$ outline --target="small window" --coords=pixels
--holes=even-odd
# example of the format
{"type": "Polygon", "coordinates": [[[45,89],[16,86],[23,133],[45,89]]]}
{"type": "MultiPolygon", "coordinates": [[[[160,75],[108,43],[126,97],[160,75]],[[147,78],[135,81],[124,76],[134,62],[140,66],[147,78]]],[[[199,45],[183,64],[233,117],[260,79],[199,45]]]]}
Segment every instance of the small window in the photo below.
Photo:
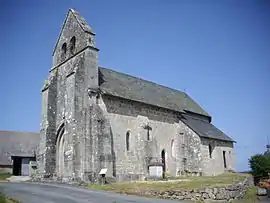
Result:
{"type": "Polygon", "coordinates": [[[223,156],[224,168],[226,169],[227,168],[226,155],[226,151],[223,151],[223,156]]]}
{"type": "Polygon", "coordinates": [[[129,143],[130,145],[129,141],[130,137],[130,133],[129,130],[126,134],[126,149],[128,152],[130,148],[129,143]]]}
{"type": "Polygon", "coordinates": [[[209,147],[209,157],[212,158],[212,154],[213,150],[211,145],[209,143],[208,149],[209,147]]]}
{"type": "Polygon", "coordinates": [[[173,139],[171,142],[171,143],[172,157],[175,158],[176,156],[175,147],[175,143],[173,139]]]}
{"type": "Polygon", "coordinates": [[[70,41],[70,53],[73,54],[74,54],[75,50],[76,40],[75,36],[73,36],[70,41]]]}

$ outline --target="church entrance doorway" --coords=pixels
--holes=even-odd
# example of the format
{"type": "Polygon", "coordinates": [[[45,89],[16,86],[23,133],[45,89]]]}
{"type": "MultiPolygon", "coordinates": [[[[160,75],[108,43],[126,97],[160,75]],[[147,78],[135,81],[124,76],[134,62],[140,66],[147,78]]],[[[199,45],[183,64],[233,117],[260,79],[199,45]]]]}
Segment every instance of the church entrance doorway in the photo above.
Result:
{"type": "Polygon", "coordinates": [[[66,144],[64,133],[65,129],[63,124],[59,129],[57,133],[56,150],[56,172],[58,177],[59,177],[63,176],[64,170],[64,156],[65,142],[66,144]]]}
{"type": "Polygon", "coordinates": [[[161,153],[161,157],[163,170],[163,178],[165,178],[166,165],[165,154],[165,149],[163,149],[161,153]]]}

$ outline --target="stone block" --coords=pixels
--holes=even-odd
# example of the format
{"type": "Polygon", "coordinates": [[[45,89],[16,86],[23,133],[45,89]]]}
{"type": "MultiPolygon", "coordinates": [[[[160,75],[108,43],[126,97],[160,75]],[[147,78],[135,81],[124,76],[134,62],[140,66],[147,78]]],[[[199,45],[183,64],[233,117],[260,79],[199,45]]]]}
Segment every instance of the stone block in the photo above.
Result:
{"type": "Polygon", "coordinates": [[[163,175],[163,170],[162,166],[149,166],[149,176],[153,178],[161,178],[163,175]]]}

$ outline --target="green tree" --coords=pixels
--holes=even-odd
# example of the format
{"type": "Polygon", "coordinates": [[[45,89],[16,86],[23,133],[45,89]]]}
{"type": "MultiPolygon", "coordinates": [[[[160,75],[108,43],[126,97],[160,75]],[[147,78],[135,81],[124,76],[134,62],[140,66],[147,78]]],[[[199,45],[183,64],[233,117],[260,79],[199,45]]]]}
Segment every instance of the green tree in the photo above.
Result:
{"type": "Polygon", "coordinates": [[[270,156],[262,154],[258,154],[253,156],[249,159],[249,163],[251,170],[252,175],[257,178],[265,178],[269,177],[270,169],[270,156]]]}

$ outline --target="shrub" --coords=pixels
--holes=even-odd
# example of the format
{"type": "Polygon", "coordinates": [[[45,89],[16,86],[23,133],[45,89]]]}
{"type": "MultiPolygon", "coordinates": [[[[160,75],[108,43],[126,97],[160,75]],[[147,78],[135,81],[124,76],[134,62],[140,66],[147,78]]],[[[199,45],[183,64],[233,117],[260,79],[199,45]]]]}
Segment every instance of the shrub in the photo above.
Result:
{"type": "Polygon", "coordinates": [[[269,177],[270,169],[270,156],[262,155],[263,154],[259,154],[252,156],[249,160],[249,164],[251,169],[251,173],[256,179],[267,178],[269,177]]]}

